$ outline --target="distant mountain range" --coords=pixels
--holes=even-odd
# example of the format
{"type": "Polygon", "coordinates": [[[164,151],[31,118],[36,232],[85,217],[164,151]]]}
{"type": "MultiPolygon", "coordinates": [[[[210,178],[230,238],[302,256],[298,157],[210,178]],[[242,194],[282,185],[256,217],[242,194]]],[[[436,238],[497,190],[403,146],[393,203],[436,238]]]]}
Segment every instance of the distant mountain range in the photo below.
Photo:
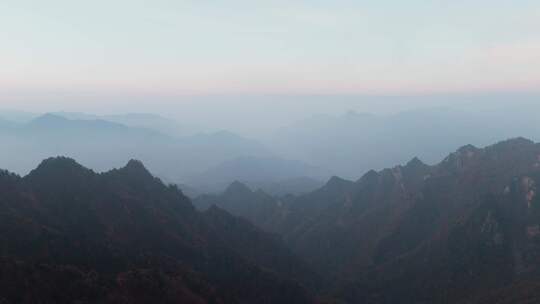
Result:
{"type": "Polygon", "coordinates": [[[324,187],[307,194],[276,199],[261,192],[254,192],[236,182],[220,196],[201,196],[194,203],[201,208],[214,204],[248,219],[267,231],[280,233],[291,248],[322,276],[332,279],[323,291],[349,303],[535,303],[540,300],[540,293],[533,290],[540,285],[540,198],[537,187],[540,183],[540,145],[520,137],[483,148],[467,145],[449,155],[436,165],[427,165],[415,157],[405,165],[379,171],[369,171],[357,181],[349,181],[333,176],[324,187]]]}
{"type": "Polygon", "coordinates": [[[250,139],[225,131],[200,133],[205,127],[193,127],[155,114],[137,114],[97,115],[83,113],[59,112],[43,116],[24,112],[0,112],[0,138],[6,145],[6,149],[0,152],[0,165],[20,173],[26,173],[44,158],[56,155],[69,155],[97,171],[120,166],[126,158],[139,158],[157,175],[167,181],[181,184],[193,194],[222,192],[232,181],[238,180],[254,189],[261,189],[273,195],[299,194],[309,192],[322,185],[321,181],[333,175],[355,180],[368,170],[379,170],[397,163],[403,163],[415,156],[432,165],[456,147],[468,143],[483,147],[502,138],[523,136],[540,141],[540,127],[537,122],[536,108],[532,104],[520,103],[513,106],[499,107],[484,107],[482,111],[463,111],[446,108],[427,108],[388,115],[374,115],[351,111],[342,115],[318,115],[291,124],[276,131],[273,136],[250,139]],[[28,129],[23,135],[18,129],[28,129]]]}
{"type": "Polygon", "coordinates": [[[174,120],[159,115],[146,113],[133,113],[109,115],[97,115],[75,112],[56,112],[55,114],[69,119],[78,120],[104,120],[121,124],[131,127],[151,129],[170,136],[177,137],[194,135],[206,131],[201,127],[181,124],[174,120]]]}
{"type": "Polygon", "coordinates": [[[0,120],[0,141],[6,145],[0,153],[0,165],[22,174],[26,173],[42,159],[57,155],[66,155],[76,158],[87,166],[99,171],[121,166],[125,159],[134,158],[143,160],[152,172],[169,182],[181,184],[192,193],[217,193],[224,190],[231,181],[239,180],[277,195],[290,193],[297,194],[307,192],[319,187],[329,174],[326,170],[309,165],[301,161],[282,159],[267,147],[255,140],[247,139],[230,132],[222,131],[184,136],[172,135],[175,123],[157,115],[133,114],[100,116],[81,113],[60,112],[41,115],[27,121],[18,121],[0,120]],[[166,134],[163,129],[170,129],[166,134]]]}
{"type": "Polygon", "coordinates": [[[372,169],[379,170],[397,163],[403,163],[416,156],[433,165],[455,148],[468,143],[483,147],[500,139],[521,136],[540,141],[540,125],[537,118],[537,108],[517,103],[514,107],[496,108],[473,112],[455,110],[447,108],[430,108],[408,111],[390,115],[375,115],[351,111],[341,116],[318,115],[292,124],[277,131],[272,139],[264,143],[279,152],[282,157],[301,160],[330,170],[333,174],[352,179],[357,179],[361,173],[372,169]]]}
{"type": "MultiPolygon", "coordinates": [[[[191,125],[181,124],[174,120],[156,114],[144,113],[111,114],[107,115],[99,115],[80,112],[70,112],[61,111],[48,113],[54,115],[63,117],[72,120],[102,120],[116,123],[131,127],[151,129],[171,136],[187,136],[192,135],[206,131],[204,128],[191,125]]],[[[26,123],[44,114],[37,113],[18,111],[10,111],[0,110],[0,118],[19,123],[26,123]]]]}
{"type": "Polygon", "coordinates": [[[44,114],[25,123],[0,123],[0,140],[5,148],[0,151],[0,165],[20,173],[26,173],[42,159],[57,155],[67,155],[78,159],[86,165],[99,171],[121,166],[125,159],[136,158],[143,160],[155,174],[171,182],[181,182],[227,160],[244,156],[270,157],[274,154],[261,144],[225,131],[206,134],[199,134],[186,137],[173,137],[154,130],[138,127],[130,127],[118,123],[100,119],[70,119],[54,114],[44,114]]]}

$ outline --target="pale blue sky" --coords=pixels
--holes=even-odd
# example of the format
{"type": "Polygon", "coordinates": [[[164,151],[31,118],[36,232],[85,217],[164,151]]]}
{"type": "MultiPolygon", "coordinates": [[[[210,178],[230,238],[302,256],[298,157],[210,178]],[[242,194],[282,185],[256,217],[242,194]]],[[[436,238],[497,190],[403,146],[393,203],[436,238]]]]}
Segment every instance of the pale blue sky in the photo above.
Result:
{"type": "Polygon", "coordinates": [[[25,102],[21,96],[43,92],[84,92],[97,95],[116,94],[168,96],[198,94],[380,94],[384,95],[512,91],[539,91],[540,84],[540,1],[517,0],[391,1],[315,1],[245,1],[101,0],[85,1],[63,0],[0,0],[0,101],[6,106],[10,101],[25,102]]]}

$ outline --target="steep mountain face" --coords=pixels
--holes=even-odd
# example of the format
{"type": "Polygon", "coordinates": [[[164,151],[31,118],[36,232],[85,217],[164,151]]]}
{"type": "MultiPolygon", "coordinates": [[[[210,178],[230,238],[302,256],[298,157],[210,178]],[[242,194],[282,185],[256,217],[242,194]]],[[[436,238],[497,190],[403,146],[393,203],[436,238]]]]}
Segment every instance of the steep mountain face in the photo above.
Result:
{"type": "Polygon", "coordinates": [[[189,200],[175,186],[167,186],[151,175],[139,161],[131,161],[123,168],[97,174],[68,158],[52,158],[44,161],[28,175],[22,178],[4,171],[0,173],[0,283],[0,303],[260,303],[314,303],[303,284],[315,287],[318,281],[302,262],[295,258],[278,238],[263,232],[246,221],[238,219],[215,207],[203,213],[196,211],[189,200]]]}
{"type": "Polygon", "coordinates": [[[516,138],[481,149],[470,145],[461,148],[436,165],[430,166],[415,158],[405,165],[379,171],[370,171],[354,183],[334,177],[322,188],[306,195],[285,198],[273,212],[264,212],[262,217],[247,217],[265,229],[281,233],[290,247],[310,265],[335,283],[327,287],[325,292],[348,303],[485,303],[500,296],[501,303],[513,303],[511,299],[526,299],[524,292],[530,293],[530,298],[539,298],[530,292],[540,281],[540,199],[537,194],[537,186],[540,181],[540,145],[522,138],[516,138]],[[500,290],[499,295],[492,290],[500,290]]]}

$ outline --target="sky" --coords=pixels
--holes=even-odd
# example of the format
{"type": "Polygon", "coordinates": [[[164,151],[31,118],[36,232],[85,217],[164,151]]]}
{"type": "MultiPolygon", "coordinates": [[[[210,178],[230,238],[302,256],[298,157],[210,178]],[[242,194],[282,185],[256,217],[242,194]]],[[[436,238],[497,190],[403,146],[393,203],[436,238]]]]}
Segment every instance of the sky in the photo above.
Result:
{"type": "Polygon", "coordinates": [[[540,90],[540,2],[525,0],[387,1],[313,0],[309,1],[171,0],[105,0],[84,1],[62,0],[1,0],[0,5],[0,36],[2,40],[0,51],[0,99],[4,105],[47,102],[54,96],[84,95],[86,102],[110,104],[103,96],[153,96],[153,100],[165,97],[201,95],[401,95],[507,91],[528,92],[540,90]]]}

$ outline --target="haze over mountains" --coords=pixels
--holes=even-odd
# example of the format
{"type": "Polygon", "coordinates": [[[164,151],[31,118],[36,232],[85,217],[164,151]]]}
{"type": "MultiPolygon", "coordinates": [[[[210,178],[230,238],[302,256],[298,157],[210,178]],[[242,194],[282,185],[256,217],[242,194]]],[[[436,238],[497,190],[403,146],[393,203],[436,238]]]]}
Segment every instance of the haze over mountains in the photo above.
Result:
{"type": "Polygon", "coordinates": [[[176,186],[168,186],[150,174],[141,162],[132,159],[123,167],[98,174],[71,159],[62,157],[47,159],[23,178],[5,171],[0,173],[0,282],[0,299],[5,303],[212,303],[491,303],[535,303],[540,297],[535,291],[540,284],[540,203],[537,186],[540,182],[540,145],[524,138],[514,138],[481,149],[467,144],[431,167],[416,157],[405,164],[378,171],[369,171],[355,182],[333,177],[322,187],[307,194],[277,198],[235,182],[221,195],[200,196],[194,203],[206,211],[198,211],[176,186]]]}
{"type": "Polygon", "coordinates": [[[100,119],[84,120],[73,120],[54,114],[45,114],[25,123],[5,125],[0,131],[1,140],[7,145],[1,152],[3,166],[19,173],[26,173],[43,159],[53,155],[66,155],[75,157],[88,166],[100,171],[113,167],[120,167],[128,158],[138,158],[146,161],[151,170],[166,180],[179,182],[205,169],[232,158],[244,155],[269,157],[272,153],[261,144],[255,141],[246,139],[228,132],[204,133],[183,137],[174,137],[151,129],[136,127],[129,127],[125,125],[100,119]]]}
{"type": "Polygon", "coordinates": [[[283,1],[264,1],[0,0],[0,8],[0,252],[0,304],[539,304],[540,298],[540,0],[491,1],[283,1]]]}
{"type": "Polygon", "coordinates": [[[3,112],[0,116],[0,138],[7,146],[1,152],[4,167],[23,174],[37,165],[41,159],[56,155],[67,155],[98,171],[121,166],[126,159],[133,158],[141,159],[157,175],[167,181],[184,185],[191,189],[190,193],[220,192],[236,179],[255,189],[261,188],[272,194],[303,193],[313,190],[333,175],[356,180],[366,171],[390,166],[396,163],[403,163],[416,156],[431,165],[458,146],[469,143],[479,146],[484,146],[501,139],[519,136],[539,140],[540,128],[536,122],[536,107],[530,103],[516,103],[515,106],[496,107],[483,111],[446,108],[420,108],[388,115],[378,115],[351,111],[338,115],[316,115],[276,129],[271,136],[262,134],[258,137],[247,138],[228,131],[215,130],[202,126],[194,127],[171,119],[149,114],[99,115],[71,112],[60,112],[45,115],[23,112],[3,112]]]}
{"type": "Polygon", "coordinates": [[[270,146],[277,147],[287,157],[304,160],[332,170],[335,175],[355,179],[359,178],[359,173],[374,169],[381,169],[396,163],[403,163],[416,156],[428,163],[435,163],[456,147],[465,144],[484,146],[504,138],[523,136],[537,140],[539,139],[540,127],[537,122],[537,106],[525,105],[517,103],[514,108],[494,108],[485,112],[458,110],[447,108],[433,108],[412,110],[387,116],[382,116],[351,111],[340,116],[318,115],[298,122],[278,130],[270,146]]]}
{"type": "Polygon", "coordinates": [[[45,303],[224,303],[413,303],[492,303],[493,299],[505,304],[540,300],[535,291],[540,284],[540,204],[537,187],[540,182],[540,144],[513,134],[540,135],[535,112],[523,110],[483,113],[430,108],[384,116],[352,112],[337,116],[319,115],[277,130],[273,138],[249,139],[227,131],[181,135],[173,131],[178,125],[156,116],[136,115],[100,117],[84,114],[44,114],[25,120],[4,118],[0,124],[0,138],[6,147],[0,151],[0,160],[11,170],[17,170],[23,177],[5,171],[0,174],[0,227],[5,232],[0,240],[0,283],[4,288],[0,300],[6,303],[33,303],[42,298],[45,303]],[[23,297],[19,291],[29,285],[38,286],[23,297]],[[500,136],[512,138],[504,141],[494,140],[500,136]],[[182,189],[194,199],[186,198],[182,189]]]}

